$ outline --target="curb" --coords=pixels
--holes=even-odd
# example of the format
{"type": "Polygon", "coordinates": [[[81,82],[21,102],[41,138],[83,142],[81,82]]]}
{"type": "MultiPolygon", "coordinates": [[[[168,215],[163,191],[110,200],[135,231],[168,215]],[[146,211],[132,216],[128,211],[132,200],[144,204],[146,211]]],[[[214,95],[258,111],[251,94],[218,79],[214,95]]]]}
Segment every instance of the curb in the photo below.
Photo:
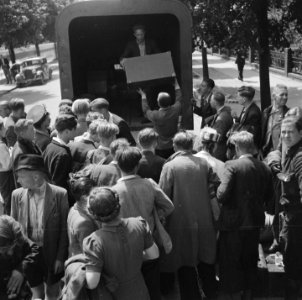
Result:
{"type": "Polygon", "coordinates": [[[0,97],[4,95],[9,93],[14,90],[17,89],[17,86],[16,86],[11,89],[5,91],[1,93],[0,92],[0,97]]]}

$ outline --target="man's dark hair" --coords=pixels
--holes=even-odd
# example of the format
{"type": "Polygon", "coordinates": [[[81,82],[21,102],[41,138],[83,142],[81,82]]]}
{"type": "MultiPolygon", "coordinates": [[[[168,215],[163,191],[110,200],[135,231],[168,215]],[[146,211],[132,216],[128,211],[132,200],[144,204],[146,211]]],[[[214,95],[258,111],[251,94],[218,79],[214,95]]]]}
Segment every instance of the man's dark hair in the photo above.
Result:
{"type": "Polygon", "coordinates": [[[221,106],[223,106],[225,103],[225,96],[222,92],[216,91],[218,92],[214,92],[213,95],[213,99],[221,106]]]}
{"type": "Polygon", "coordinates": [[[215,83],[214,80],[213,80],[209,78],[207,79],[203,79],[203,83],[204,81],[207,85],[209,87],[212,89],[215,87],[215,83]]]}
{"type": "Polygon", "coordinates": [[[55,121],[55,129],[56,129],[58,133],[62,132],[65,130],[72,130],[76,128],[77,126],[77,121],[75,117],[71,115],[66,114],[62,114],[57,117],[55,121]]]}
{"type": "Polygon", "coordinates": [[[138,148],[134,147],[128,147],[121,150],[118,150],[116,154],[116,159],[121,170],[126,173],[130,173],[134,171],[134,169],[138,166],[139,162],[142,157],[141,153],[138,148]]]}
{"type": "Polygon", "coordinates": [[[14,98],[12,99],[11,99],[9,103],[9,107],[12,111],[16,111],[20,109],[23,109],[23,111],[25,107],[25,103],[23,99],[19,98],[14,98]]]}
{"type": "Polygon", "coordinates": [[[193,148],[194,136],[190,133],[186,131],[184,131],[176,134],[173,139],[173,144],[179,149],[188,150],[192,150],[193,148]]]}
{"type": "Polygon", "coordinates": [[[80,201],[84,195],[88,197],[90,192],[92,189],[92,188],[96,186],[95,182],[91,179],[87,177],[81,177],[79,178],[71,178],[69,181],[71,192],[76,201],[80,201]]]}
{"type": "Polygon", "coordinates": [[[141,147],[144,148],[148,148],[152,146],[158,139],[158,135],[156,131],[154,129],[150,128],[146,128],[142,130],[141,130],[138,135],[138,141],[141,147]]]}
{"type": "Polygon", "coordinates": [[[248,98],[246,99],[252,100],[254,97],[255,93],[255,89],[253,87],[247,86],[242,86],[237,90],[240,96],[243,97],[248,98]]]}
{"type": "Polygon", "coordinates": [[[158,96],[158,101],[157,99],[159,107],[164,108],[165,108],[171,105],[172,104],[172,100],[169,94],[165,92],[160,92],[158,96]]]}

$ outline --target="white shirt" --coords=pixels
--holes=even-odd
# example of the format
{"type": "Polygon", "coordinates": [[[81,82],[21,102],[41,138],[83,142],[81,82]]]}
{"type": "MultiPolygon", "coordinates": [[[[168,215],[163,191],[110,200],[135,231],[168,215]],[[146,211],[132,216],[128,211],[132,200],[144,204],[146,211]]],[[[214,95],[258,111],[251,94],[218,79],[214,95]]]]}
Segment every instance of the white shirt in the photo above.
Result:
{"type": "Polygon", "coordinates": [[[0,141],[0,172],[3,172],[11,170],[12,164],[11,157],[9,149],[6,144],[2,141],[0,141]]]}

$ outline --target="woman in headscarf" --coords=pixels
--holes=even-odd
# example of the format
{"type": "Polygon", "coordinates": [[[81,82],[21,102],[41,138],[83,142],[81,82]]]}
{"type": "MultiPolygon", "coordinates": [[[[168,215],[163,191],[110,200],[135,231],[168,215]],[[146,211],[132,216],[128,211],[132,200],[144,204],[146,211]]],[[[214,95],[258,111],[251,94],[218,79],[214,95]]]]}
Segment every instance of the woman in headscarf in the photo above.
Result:
{"type": "Polygon", "coordinates": [[[110,188],[106,187],[100,187],[92,190],[88,200],[88,209],[96,220],[102,222],[102,228],[92,234],[84,240],[83,245],[84,253],[88,261],[86,265],[86,279],[88,288],[93,289],[97,287],[100,281],[101,275],[109,276],[109,278],[116,278],[117,285],[108,287],[112,294],[114,299],[125,300],[131,300],[135,299],[146,300],[150,300],[148,291],[141,273],[141,268],[143,260],[158,258],[159,254],[158,248],[154,242],[147,222],[141,218],[132,218],[122,219],[120,216],[120,208],[119,199],[117,193],[110,188]]]}
{"type": "Polygon", "coordinates": [[[31,293],[28,285],[35,286],[35,268],[39,262],[39,250],[38,246],[25,237],[22,232],[20,224],[11,217],[3,214],[0,218],[0,298],[2,300],[12,299],[17,300],[27,300],[31,299],[31,293]]]}

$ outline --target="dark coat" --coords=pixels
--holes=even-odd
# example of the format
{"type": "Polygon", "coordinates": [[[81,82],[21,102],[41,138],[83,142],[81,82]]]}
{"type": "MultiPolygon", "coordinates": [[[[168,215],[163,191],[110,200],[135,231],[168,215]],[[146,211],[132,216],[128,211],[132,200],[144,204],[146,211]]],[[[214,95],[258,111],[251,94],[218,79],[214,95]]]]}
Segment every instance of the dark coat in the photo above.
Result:
{"type": "Polygon", "coordinates": [[[116,162],[112,162],[108,164],[99,164],[94,166],[91,172],[91,179],[95,181],[98,187],[99,186],[112,186],[116,184],[117,180],[121,178],[121,171],[118,166],[116,162]]]}
{"type": "MultiPolygon", "coordinates": [[[[121,54],[121,59],[123,58],[127,58],[136,57],[140,56],[140,52],[139,47],[135,39],[131,41],[129,41],[122,55],[121,54]]],[[[146,55],[148,55],[155,54],[160,52],[156,44],[153,40],[150,40],[146,39],[145,42],[145,49],[146,55]]]]}
{"type": "Polygon", "coordinates": [[[282,120],[289,109],[287,106],[283,106],[285,107],[280,115],[280,122],[274,126],[274,127],[270,133],[269,132],[270,136],[268,140],[266,137],[268,125],[268,121],[273,107],[272,105],[268,107],[262,112],[262,120],[261,145],[261,149],[264,157],[266,156],[271,149],[276,150],[280,140],[281,126],[281,120],[282,120]]]}
{"type": "Polygon", "coordinates": [[[47,146],[51,141],[50,133],[48,134],[39,130],[36,129],[35,137],[35,141],[36,145],[40,148],[42,152],[46,149],[47,146]]]}
{"type": "Polygon", "coordinates": [[[231,115],[230,108],[228,107],[223,107],[220,111],[215,114],[210,127],[211,127],[217,131],[220,135],[219,141],[217,143],[213,153],[213,156],[218,159],[222,161],[225,161],[226,157],[227,145],[226,147],[227,139],[227,134],[233,125],[233,119],[231,115]]]}
{"type": "MultiPolygon", "coordinates": [[[[53,270],[55,261],[58,260],[64,263],[67,258],[68,254],[67,218],[69,208],[68,206],[67,191],[57,186],[46,183],[45,199],[44,204],[44,213],[43,220],[44,226],[43,249],[44,259],[48,267],[53,270]]],[[[28,235],[29,205],[28,189],[20,188],[14,191],[12,195],[12,199],[11,216],[21,224],[25,235],[28,235]]]]}
{"type": "Polygon", "coordinates": [[[93,141],[85,139],[82,140],[77,142],[72,142],[68,144],[71,154],[73,162],[72,168],[73,172],[75,172],[79,170],[84,166],[85,162],[86,162],[87,154],[90,150],[94,150],[97,148],[96,147],[93,141]]]}
{"type": "Polygon", "coordinates": [[[17,136],[14,130],[14,127],[16,123],[19,119],[15,118],[11,113],[7,118],[5,122],[6,131],[5,136],[7,142],[7,146],[9,147],[13,147],[17,140],[17,136]]]}
{"type": "Polygon", "coordinates": [[[204,125],[208,125],[211,123],[216,112],[215,109],[212,108],[210,104],[210,100],[213,94],[212,92],[205,98],[201,98],[201,107],[194,106],[193,111],[196,114],[202,117],[202,127],[206,126],[204,125]]]}
{"type": "Polygon", "coordinates": [[[68,190],[68,185],[67,183],[69,178],[69,174],[72,169],[72,158],[71,153],[69,147],[61,144],[54,140],[48,145],[43,153],[44,163],[49,172],[51,181],[56,185],[60,186],[68,190]]]}
{"type": "Polygon", "coordinates": [[[239,118],[237,118],[236,122],[233,127],[233,131],[247,131],[253,134],[254,136],[254,141],[256,146],[258,147],[260,146],[261,138],[261,112],[259,107],[253,102],[246,110],[245,113],[241,113],[239,118]]]}
{"type": "Polygon", "coordinates": [[[142,153],[142,157],[139,163],[137,174],[143,178],[152,178],[155,182],[159,183],[160,176],[163,166],[165,162],[165,159],[157,155],[150,151],[147,151],[143,150],[142,153]]]}
{"type": "Polygon", "coordinates": [[[272,197],[274,192],[273,188],[272,175],[268,166],[262,162],[250,156],[229,161],[225,163],[225,170],[221,179],[221,183],[217,191],[217,199],[222,205],[220,220],[221,230],[231,230],[258,228],[264,224],[264,205],[272,197]]]}
{"type": "Polygon", "coordinates": [[[123,138],[127,139],[131,146],[135,146],[136,144],[136,143],[132,135],[129,127],[125,120],[118,116],[112,113],[111,114],[113,119],[113,123],[119,127],[119,133],[117,136],[117,138],[123,138]]]}

